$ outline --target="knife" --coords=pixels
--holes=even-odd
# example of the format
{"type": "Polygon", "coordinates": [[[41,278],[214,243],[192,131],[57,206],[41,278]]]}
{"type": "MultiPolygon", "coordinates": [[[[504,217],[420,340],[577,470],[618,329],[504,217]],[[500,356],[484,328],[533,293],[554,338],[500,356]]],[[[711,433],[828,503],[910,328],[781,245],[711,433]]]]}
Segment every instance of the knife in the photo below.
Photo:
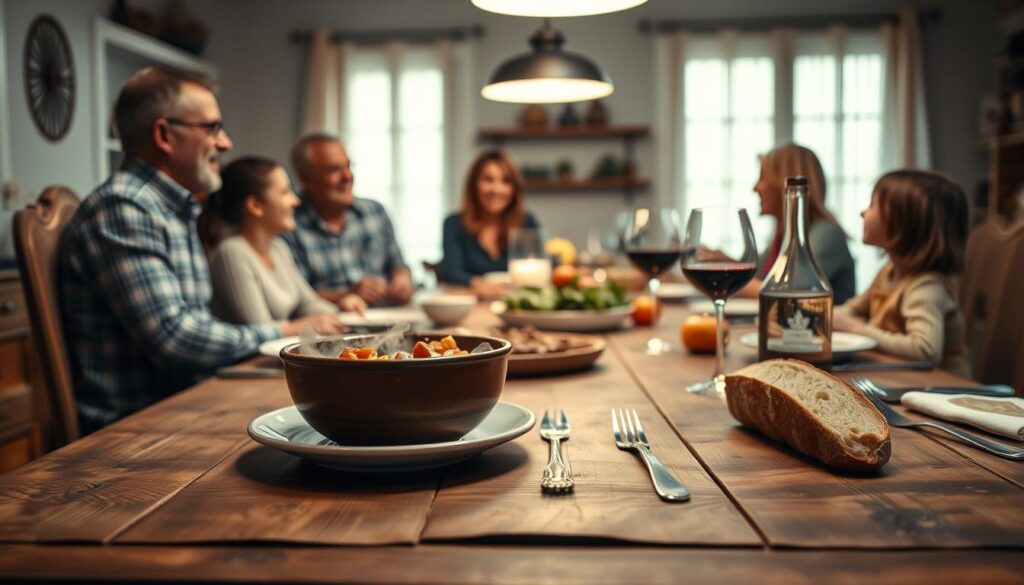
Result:
{"type": "Polygon", "coordinates": [[[874,370],[876,371],[895,370],[932,370],[935,366],[932,362],[928,361],[881,362],[877,361],[856,361],[833,365],[831,372],[860,371],[874,370]]]}
{"type": "Polygon", "coordinates": [[[880,387],[883,392],[882,398],[887,402],[894,403],[900,403],[903,395],[908,392],[918,391],[936,394],[963,394],[979,396],[1008,398],[1015,395],[1014,389],[1007,385],[996,384],[972,387],[957,387],[953,386],[943,387],[880,387]]]}

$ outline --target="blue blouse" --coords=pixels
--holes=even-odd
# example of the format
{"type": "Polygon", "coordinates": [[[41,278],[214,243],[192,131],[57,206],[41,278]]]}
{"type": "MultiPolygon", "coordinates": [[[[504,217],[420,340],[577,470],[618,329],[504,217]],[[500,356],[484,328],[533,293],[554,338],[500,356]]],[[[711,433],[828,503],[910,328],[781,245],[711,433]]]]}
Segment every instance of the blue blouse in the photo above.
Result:
{"type": "MultiPolygon", "coordinates": [[[[468,286],[472,278],[490,272],[508,271],[508,250],[502,250],[498,258],[493,259],[480,244],[475,236],[468,233],[462,224],[460,214],[456,213],[446,217],[443,228],[443,258],[441,268],[441,280],[447,283],[468,286]]],[[[539,228],[540,226],[535,217],[528,211],[524,213],[523,228],[539,228]]]]}

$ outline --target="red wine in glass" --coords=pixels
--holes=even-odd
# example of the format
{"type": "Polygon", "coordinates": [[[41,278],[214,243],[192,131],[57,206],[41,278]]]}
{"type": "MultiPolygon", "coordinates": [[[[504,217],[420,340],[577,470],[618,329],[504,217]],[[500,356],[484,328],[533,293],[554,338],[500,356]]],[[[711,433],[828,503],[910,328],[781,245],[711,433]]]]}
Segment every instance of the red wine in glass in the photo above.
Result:
{"type": "Polygon", "coordinates": [[[727,262],[701,262],[684,264],[682,270],[687,279],[699,290],[715,300],[728,298],[744,287],[753,277],[757,268],[757,263],[727,262]]]}
{"type": "Polygon", "coordinates": [[[645,272],[651,277],[660,275],[669,269],[680,257],[681,252],[678,248],[674,249],[648,248],[633,248],[628,250],[627,254],[630,260],[641,270],[645,272]]]}

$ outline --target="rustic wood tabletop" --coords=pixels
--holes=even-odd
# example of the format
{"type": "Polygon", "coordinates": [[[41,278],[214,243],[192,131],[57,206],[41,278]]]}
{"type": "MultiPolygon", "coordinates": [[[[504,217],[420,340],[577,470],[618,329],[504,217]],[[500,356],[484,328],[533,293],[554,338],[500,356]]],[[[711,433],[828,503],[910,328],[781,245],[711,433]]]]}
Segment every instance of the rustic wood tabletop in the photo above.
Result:
{"type": "MultiPolygon", "coordinates": [[[[878,473],[839,473],[737,424],[719,398],[689,394],[684,387],[711,374],[713,357],[690,354],[679,346],[678,327],[687,309],[668,305],[657,328],[629,328],[606,334],[607,349],[592,369],[560,375],[508,380],[501,398],[533,411],[564,410],[572,424],[572,436],[565,445],[577,486],[571,495],[545,495],[538,486],[549,448],[536,430],[464,462],[440,469],[384,474],[331,471],[250,440],[245,427],[255,416],[292,404],[283,377],[209,380],[0,478],[0,578],[66,580],[418,583],[667,583],[689,581],[786,583],[856,581],[907,583],[1024,582],[1024,464],[988,455],[945,436],[894,427],[892,460],[878,473]],[[610,423],[611,408],[636,408],[656,454],[693,493],[688,503],[668,504],[657,498],[640,458],[614,446],[610,423]],[[647,355],[644,343],[653,333],[676,344],[671,354],[647,355]]],[[[877,383],[898,385],[975,384],[937,370],[866,372],[877,383]]],[[[735,342],[744,329],[736,326],[728,353],[729,369],[754,361],[756,352],[735,342]]],[[[467,321],[472,328],[498,323],[482,304],[467,321]]]]}

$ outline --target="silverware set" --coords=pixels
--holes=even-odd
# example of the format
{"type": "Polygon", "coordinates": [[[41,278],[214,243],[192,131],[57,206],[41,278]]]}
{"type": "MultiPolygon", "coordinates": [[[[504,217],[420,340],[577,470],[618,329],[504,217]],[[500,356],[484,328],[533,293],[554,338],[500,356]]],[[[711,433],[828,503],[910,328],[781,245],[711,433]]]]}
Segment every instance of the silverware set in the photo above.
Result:
{"type": "Polygon", "coordinates": [[[883,399],[885,392],[869,380],[859,376],[850,376],[850,382],[870,400],[886,419],[891,426],[908,428],[921,427],[933,428],[947,433],[956,437],[977,448],[1002,457],[1015,460],[1024,460],[1024,449],[994,441],[975,434],[942,424],[928,421],[915,421],[907,418],[890,407],[883,399]]]}
{"type": "MultiPolygon", "coordinates": [[[[619,449],[637,451],[647,468],[656,492],[662,500],[669,502],[684,502],[689,500],[691,495],[687,488],[678,481],[651,450],[645,431],[635,410],[612,409],[612,427],[615,444],[619,449]]],[[[560,494],[571,492],[574,487],[571,467],[566,456],[561,453],[561,441],[569,439],[571,428],[565,413],[560,411],[555,418],[545,411],[540,424],[540,436],[549,442],[549,458],[542,475],[541,488],[545,493],[560,494]]]]}

